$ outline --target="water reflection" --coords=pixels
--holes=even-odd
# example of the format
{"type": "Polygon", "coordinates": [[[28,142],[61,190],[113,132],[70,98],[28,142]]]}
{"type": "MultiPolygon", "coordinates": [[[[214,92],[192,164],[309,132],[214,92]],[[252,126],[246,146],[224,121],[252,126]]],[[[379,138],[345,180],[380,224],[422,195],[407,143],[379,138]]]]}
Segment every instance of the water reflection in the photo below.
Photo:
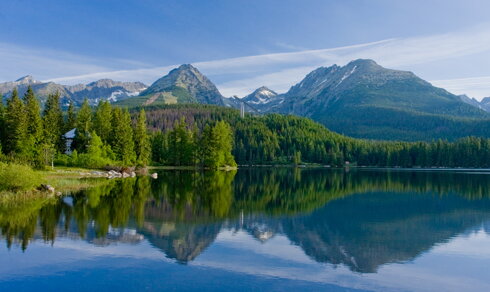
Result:
{"type": "Polygon", "coordinates": [[[83,240],[98,247],[119,243],[137,244],[146,240],[159,249],[168,257],[180,263],[187,263],[195,259],[212,244],[223,230],[244,231],[263,244],[278,234],[287,236],[291,243],[300,247],[306,255],[318,262],[347,266],[350,270],[363,273],[373,273],[383,264],[412,260],[438,243],[445,242],[458,235],[484,228],[488,233],[490,224],[490,181],[487,174],[443,172],[344,171],[316,169],[246,169],[235,172],[161,171],[158,181],[143,177],[104,181],[96,187],[75,193],[61,199],[41,200],[14,207],[0,205],[0,229],[8,247],[16,245],[25,250],[33,239],[51,242],[63,237],[83,240]]]}

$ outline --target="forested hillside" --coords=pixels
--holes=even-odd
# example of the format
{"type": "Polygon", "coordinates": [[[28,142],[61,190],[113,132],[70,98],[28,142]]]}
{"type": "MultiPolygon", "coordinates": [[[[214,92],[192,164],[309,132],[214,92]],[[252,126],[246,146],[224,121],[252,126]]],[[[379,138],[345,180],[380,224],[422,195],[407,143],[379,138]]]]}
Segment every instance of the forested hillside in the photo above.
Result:
{"type": "Polygon", "coordinates": [[[218,106],[197,104],[165,105],[155,105],[129,111],[102,101],[96,108],[90,107],[87,99],[76,113],[71,105],[65,114],[61,111],[59,94],[50,95],[43,110],[31,87],[21,99],[15,90],[5,106],[0,105],[0,124],[1,160],[24,163],[41,168],[54,162],[61,165],[81,166],[95,168],[113,165],[127,166],[136,165],[144,166],[150,163],[164,165],[215,168],[231,166],[257,164],[295,164],[310,163],[334,166],[354,165],[363,166],[438,167],[490,167],[490,139],[469,137],[450,142],[443,140],[428,142],[387,142],[351,138],[331,131],[310,119],[291,115],[271,114],[260,116],[246,115],[241,118],[237,110],[218,106]],[[74,128],[75,133],[71,149],[66,149],[66,139],[71,139],[62,134],[74,128]]]}
{"type": "Polygon", "coordinates": [[[169,145],[169,134],[176,123],[182,128],[185,122],[186,131],[181,131],[188,141],[192,141],[193,132],[199,131],[210,121],[227,121],[233,130],[234,141],[233,154],[238,164],[272,164],[283,163],[288,164],[305,162],[336,166],[341,166],[346,164],[364,166],[441,167],[490,167],[490,139],[471,137],[463,138],[453,142],[438,140],[431,142],[392,142],[367,140],[350,138],[336,133],[329,130],[322,125],[309,119],[290,115],[270,114],[263,116],[256,116],[248,115],[241,119],[237,110],[207,105],[171,105],[146,107],[148,124],[153,134],[153,160],[159,163],[169,164],[167,152],[163,151],[157,157],[155,149],[165,149],[160,145],[169,145]]]}

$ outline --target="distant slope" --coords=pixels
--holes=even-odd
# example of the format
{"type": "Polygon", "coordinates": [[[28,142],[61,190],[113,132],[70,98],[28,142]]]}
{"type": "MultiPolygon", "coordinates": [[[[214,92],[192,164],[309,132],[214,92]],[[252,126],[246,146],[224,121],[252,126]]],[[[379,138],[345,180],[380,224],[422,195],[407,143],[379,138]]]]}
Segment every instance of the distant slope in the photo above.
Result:
{"type": "Polygon", "coordinates": [[[269,103],[270,101],[274,100],[274,99],[278,94],[272,90],[264,86],[262,86],[250,94],[244,97],[243,100],[244,101],[250,104],[255,105],[260,104],[260,105],[269,103]]]}
{"type": "Polygon", "coordinates": [[[488,112],[490,112],[490,97],[486,97],[479,101],[474,98],[471,98],[466,95],[459,95],[462,101],[469,104],[479,108],[488,112]]]}
{"type": "Polygon", "coordinates": [[[380,66],[373,61],[360,59],[353,61],[343,67],[335,66],[318,68],[310,73],[299,83],[295,85],[286,93],[275,97],[267,103],[260,105],[261,112],[275,112],[305,116],[322,123],[332,130],[350,136],[362,138],[411,141],[444,138],[452,139],[468,135],[489,136],[490,114],[472,105],[463,102],[460,97],[452,94],[443,89],[435,87],[410,72],[387,69],[380,66]]]}
{"type": "Polygon", "coordinates": [[[86,97],[89,100],[90,104],[95,105],[101,100],[107,100],[113,102],[137,95],[143,90],[147,88],[145,84],[138,82],[121,82],[108,79],[102,79],[88,84],[68,85],[62,85],[52,82],[43,82],[35,80],[32,76],[26,76],[11,82],[0,83],[0,95],[5,98],[9,96],[15,87],[22,96],[30,85],[38,97],[43,103],[49,94],[58,92],[60,94],[62,103],[65,107],[69,104],[70,100],[74,101],[77,106],[81,104],[86,97]]]}
{"type": "Polygon", "coordinates": [[[214,84],[205,76],[199,72],[196,68],[191,65],[186,64],[170,71],[169,74],[155,81],[152,85],[142,92],[138,98],[118,103],[122,106],[142,106],[162,104],[199,103],[202,104],[211,104],[224,106],[223,97],[214,84]]]}

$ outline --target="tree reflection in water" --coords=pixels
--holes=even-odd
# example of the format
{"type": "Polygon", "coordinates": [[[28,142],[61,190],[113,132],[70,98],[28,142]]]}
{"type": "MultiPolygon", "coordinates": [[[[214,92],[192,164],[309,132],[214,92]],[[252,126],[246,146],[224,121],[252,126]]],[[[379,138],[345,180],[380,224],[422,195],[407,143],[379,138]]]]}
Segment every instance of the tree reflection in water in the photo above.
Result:
{"type": "Polygon", "coordinates": [[[485,174],[445,172],[389,171],[264,168],[225,172],[175,171],[161,171],[158,180],[142,177],[107,181],[93,188],[68,195],[61,199],[31,201],[17,206],[0,206],[0,228],[9,248],[15,243],[25,250],[32,239],[53,242],[60,237],[85,240],[96,245],[107,245],[117,242],[138,243],[145,239],[181,264],[193,260],[213,243],[222,229],[243,230],[263,243],[278,233],[285,235],[315,261],[345,265],[356,272],[375,272],[379,266],[387,263],[410,260],[439,243],[444,242],[457,235],[480,227],[490,220],[490,181],[485,174]]]}

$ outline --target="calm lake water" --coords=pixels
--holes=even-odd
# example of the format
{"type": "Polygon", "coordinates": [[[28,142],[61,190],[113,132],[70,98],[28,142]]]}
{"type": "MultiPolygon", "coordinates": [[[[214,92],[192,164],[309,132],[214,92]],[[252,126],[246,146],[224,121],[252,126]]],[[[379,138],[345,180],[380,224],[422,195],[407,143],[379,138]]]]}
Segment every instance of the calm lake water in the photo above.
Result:
{"type": "Polygon", "coordinates": [[[72,194],[61,199],[34,202],[18,210],[0,209],[0,223],[2,243],[0,247],[0,291],[122,291],[149,290],[208,291],[490,291],[490,174],[483,173],[305,169],[244,169],[234,172],[160,171],[157,181],[147,177],[119,180],[100,180],[97,187],[72,194]]]}

